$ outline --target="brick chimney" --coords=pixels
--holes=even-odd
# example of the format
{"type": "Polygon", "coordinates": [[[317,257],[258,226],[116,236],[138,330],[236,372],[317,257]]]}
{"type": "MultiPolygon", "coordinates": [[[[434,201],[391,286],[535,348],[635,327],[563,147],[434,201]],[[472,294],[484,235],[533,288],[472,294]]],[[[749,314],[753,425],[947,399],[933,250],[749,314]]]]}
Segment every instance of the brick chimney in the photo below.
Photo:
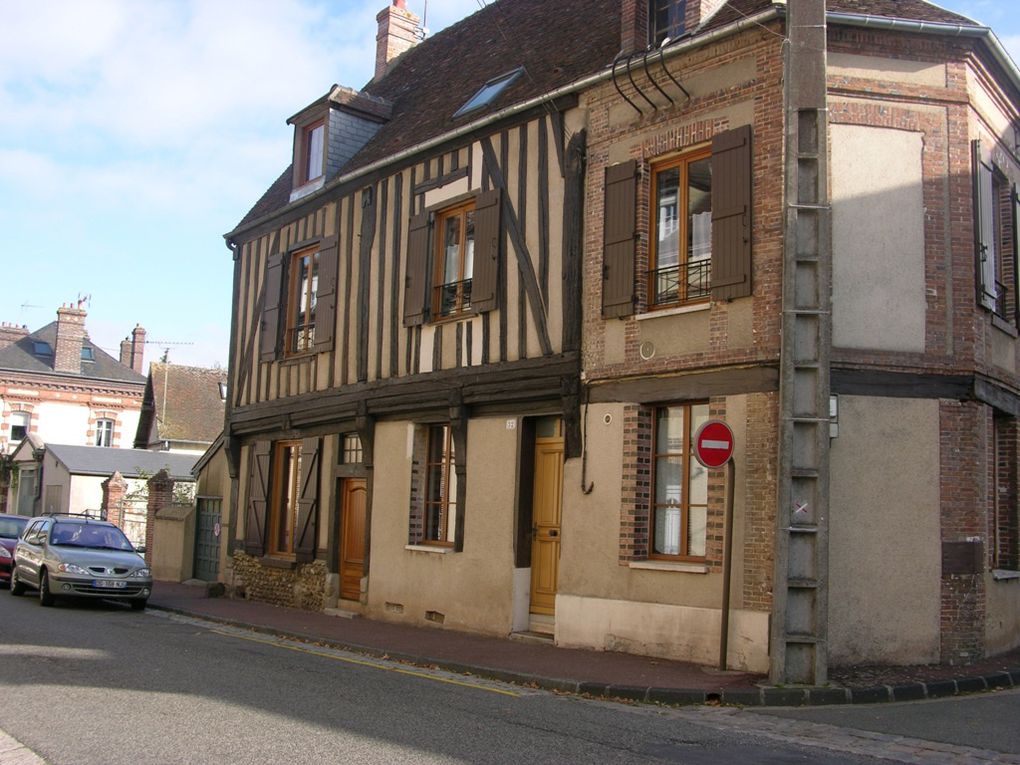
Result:
{"type": "Polygon", "coordinates": [[[57,310],[57,328],[54,352],[54,371],[79,374],[81,370],[81,353],[84,340],[86,335],[85,328],[86,311],[80,307],[84,301],[79,301],[77,306],[63,305],[57,310]]]}
{"type": "MultiPolygon", "coordinates": [[[[126,364],[139,374],[143,374],[143,361],[146,335],[146,331],[140,324],[136,324],[136,327],[132,331],[130,345],[130,354],[129,363],[126,364]]],[[[123,355],[124,343],[122,343],[122,357],[123,355]]]]}
{"type": "Polygon", "coordinates": [[[621,0],[621,54],[628,54],[644,50],[648,45],[649,40],[648,23],[648,0],[621,0]]]}
{"type": "Polygon", "coordinates": [[[0,326],[0,349],[4,348],[15,343],[22,338],[28,335],[28,328],[24,325],[20,326],[7,322],[3,322],[0,326]]]}
{"type": "Polygon", "coordinates": [[[374,79],[378,80],[386,74],[391,64],[395,59],[418,43],[422,38],[423,30],[420,17],[406,9],[406,0],[392,0],[392,4],[377,15],[378,26],[376,63],[374,79]]]}

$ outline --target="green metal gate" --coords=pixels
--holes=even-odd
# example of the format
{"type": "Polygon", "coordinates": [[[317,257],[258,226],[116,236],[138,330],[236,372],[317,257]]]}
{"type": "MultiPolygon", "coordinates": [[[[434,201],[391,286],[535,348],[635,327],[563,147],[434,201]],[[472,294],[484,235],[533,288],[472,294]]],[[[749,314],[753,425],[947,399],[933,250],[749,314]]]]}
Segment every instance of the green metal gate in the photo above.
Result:
{"type": "Polygon", "coordinates": [[[211,582],[218,581],[221,502],[221,498],[199,498],[197,507],[194,566],[194,578],[211,582]]]}

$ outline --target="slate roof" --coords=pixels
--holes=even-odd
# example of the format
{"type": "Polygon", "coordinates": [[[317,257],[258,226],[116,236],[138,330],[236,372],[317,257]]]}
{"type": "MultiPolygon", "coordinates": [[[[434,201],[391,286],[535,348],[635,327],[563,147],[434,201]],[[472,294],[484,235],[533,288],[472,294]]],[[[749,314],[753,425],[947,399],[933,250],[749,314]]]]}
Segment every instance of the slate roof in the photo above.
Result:
{"type": "Polygon", "coordinates": [[[135,445],[143,448],[151,443],[167,440],[210,443],[216,439],[223,427],[225,403],[220,394],[220,384],[227,381],[227,370],[186,366],[162,363],[151,363],[145,391],[135,445]]]}
{"type": "Polygon", "coordinates": [[[55,358],[54,354],[37,356],[34,352],[34,342],[39,341],[47,343],[52,350],[56,348],[57,321],[54,321],[20,339],[14,343],[0,350],[0,370],[35,373],[69,375],[89,379],[113,380],[140,384],[145,381],[145,377],[126,366],[97,346],[86,336],[82,346],[92,349],[93,361],[81,361],[79,373],[55,372],[53,367],[55,358]]]}
{"type": "Polygon", "coordinates": [[[150,477],[165,468],[174,480],[192,480],[191,470],[200,455],[105,447],[66,445],[48,443],[45,449],[74,475],[109,476],[119,471],[124,478],[139,478],[150,477]]]}
{"type": "MultiPolygon", "coordinates": [[[[620,0],[499,0],[429,38],[403,55],[385,77],[367,83],[362,92],[389,100],[393,105],[393,116],[339,173],[347,174],[487,115],[546,93],[608,68],[620,50],[620,0]],[[455,120],[452,116],[483,84],[524,64],[526,72],[486,107],[455,120]]],[[[922,0],[828,0],[829,12],[876,16],[977,27],[976,22],[922,0]]],[[[293,174],[289,166],[247,213],[235,230],[288,206],[293,174]]],[[[775,6],[772,0],[729,0],[697,33],[717,29],[775,6]]]]}

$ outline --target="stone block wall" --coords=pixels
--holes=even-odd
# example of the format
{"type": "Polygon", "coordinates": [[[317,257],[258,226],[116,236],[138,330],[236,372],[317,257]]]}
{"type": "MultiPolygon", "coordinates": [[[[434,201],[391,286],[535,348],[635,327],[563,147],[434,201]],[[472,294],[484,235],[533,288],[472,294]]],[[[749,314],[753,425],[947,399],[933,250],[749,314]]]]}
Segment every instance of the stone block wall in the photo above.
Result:
{"type": "Polygon", "coordinates": [[[328,570],[325,562],[320,560],[285,568],[264,565],[260,559],[238,550],[233,553],[234,590],[242,589],[248,599],[284,606],[299,608],[312,611],[321,611],[325,606],[328,570]]]}

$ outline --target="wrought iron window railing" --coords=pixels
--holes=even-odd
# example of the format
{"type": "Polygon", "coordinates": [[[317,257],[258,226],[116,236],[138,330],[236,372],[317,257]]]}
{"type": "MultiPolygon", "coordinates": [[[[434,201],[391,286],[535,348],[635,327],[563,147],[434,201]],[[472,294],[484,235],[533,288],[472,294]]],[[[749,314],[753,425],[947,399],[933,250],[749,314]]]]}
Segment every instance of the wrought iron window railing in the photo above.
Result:
{"type": "Polygon", "coordinates": [[[451,282],[435,286],[433,305],[436,318],[440,318],[452,316],[468,311],[471,307],[471,294],[472,279],[451,282]]]}
{"type": "Polygon", "coordinates": [[[706,259],[657,269],[649,272],[651,306],[660,307],[678,305],[709,297],[711,289],[711,260],[706,259]]]}
{"type": "Polygon", "coordinates": [[[1009,309],[1009,291],[1006,285],[996,279],[994,289],[995,289],[994,300],[994,313],[1001,318],[1007,321],[1011,320],[1009,309]]]}

